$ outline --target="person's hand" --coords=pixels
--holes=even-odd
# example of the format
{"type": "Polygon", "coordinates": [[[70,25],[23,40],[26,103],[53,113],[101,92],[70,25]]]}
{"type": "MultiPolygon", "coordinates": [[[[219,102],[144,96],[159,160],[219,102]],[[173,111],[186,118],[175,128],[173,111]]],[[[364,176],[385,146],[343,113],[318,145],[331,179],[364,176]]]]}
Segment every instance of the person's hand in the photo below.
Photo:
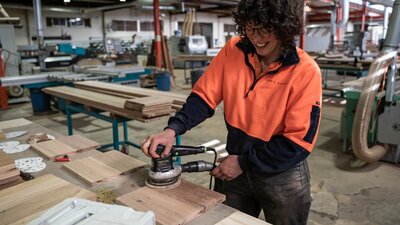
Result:
{"type": "Polygon", "coordinates": [[[161,154],[162,157],[167,156],[170,152],[172,147],[175,140],[175,131],[171,129],[168,128],[163,131],[157,134],[151,135],[149,136],[141,142],[141,149],[145,155],[155,158],[159,158],[161,156],[156,153],[156,149],[158,145],[162,145],[165,146],[164,150],[161,154]]]}
{"type": "Polygon", "coordinates": [[[216,161],[220,163],[216,168],[215,168],[211,171],[211,175],[212,175],[222,180],[227,180],[229,181],[234,179],[239,176],[243,172],[239,164],[237,155],[228,155],[228,156],[221,158],[216,161]]]}

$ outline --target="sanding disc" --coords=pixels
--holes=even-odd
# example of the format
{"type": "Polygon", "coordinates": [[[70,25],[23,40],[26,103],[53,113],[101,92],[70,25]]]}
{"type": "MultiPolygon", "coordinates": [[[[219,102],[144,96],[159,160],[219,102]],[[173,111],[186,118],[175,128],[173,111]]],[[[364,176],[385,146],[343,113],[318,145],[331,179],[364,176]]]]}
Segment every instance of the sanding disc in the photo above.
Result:
{"type": "Polygon", "coordinates": [[[0,149],[13,148],[14,148],[20,144],[20,142],[16,141],[6,141],[8,142],[4,142],[0,143],[0,149]]]}
{"type": "Polygon", "coordinates": [[[15,138],[26,134],[28,132],[26,131],[16,131],[14,132],[10,132],[6,133],[6,138],[9,139],[15,138]]]}
{"type": "Polygon", "coordinates": [[[28,144],[22,144],[18,145],[12,148],[4,148],[3,151],[4,152],[8,154],[12,154],[22,152],[30,148],[30,145],[28,144]]]}
{"type": "Polygon", "coordinates": [[[39,172],[40,171],[46,168],[46,164],[43,162],[43,158],[39,157],[29,157],[27,158],[23,158],[15,160],[16,167],[21,171],[27,173],[39,172]]]}
{"type": "Polygon", "coordinates": [[[155,184],[155,183],[150,180],[152,179],[147,178],[145,182],[145,185],[151,188],[160,189],[171,189],[176,187],[180,185],[181,181],[179,177],[175,182],[171,183],[164,184],[158,183],[155,184]]]}

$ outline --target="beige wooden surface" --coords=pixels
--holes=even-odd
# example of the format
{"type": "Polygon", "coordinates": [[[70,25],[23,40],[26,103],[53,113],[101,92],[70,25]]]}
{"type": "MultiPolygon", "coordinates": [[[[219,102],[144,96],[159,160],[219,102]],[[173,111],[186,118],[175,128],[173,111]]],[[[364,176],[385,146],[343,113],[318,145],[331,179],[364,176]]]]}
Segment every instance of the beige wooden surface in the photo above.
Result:
{"type": "Polygon", "coordinates": [[[99,143],[82,136],[78,134],[73,134],[75,135],[67,136],[62,136],[57,138],[57,140],[62,142],[70,146],[75,149],[78,152],[95,149],[101,146],[101,144],[99,143]]]}
{"type": "Polygon", "coordinates": [[[147,97],[145,97],[130,99],[126,100],[125,105],[126,108],[138,110],[143,110],[143,108],[147,108],[157,106],[167,106],[172,104],[173,102],[171,99],[163,97],[151,96],[147,97]]]}
{"type": "Polygon", "coordinates": [[[104,181],[111,177],[117,176],[121,173],[118,170],[114,169],[98,160],[94,158],[90,157],[85,158],[81,159],[64,164],[63,167],[67,170],[81,179],[88,184],[92,185],[99,182],[104,181]]]}
{"type": "Polygon", "coordinates": [[[99,161],[116,170],[121,174],[126,174],[131,172],[146,165],[147,164],[130,156],[115,150],[111,150],[102,154],[97,154],[96,159],[99,161]]]}
{"type": "Polygon", "coordinates": [[[0,148],[0,173],[7,171],[11,169],[15,168],[15,164],[13,158],[12,158],[6,153],[4,153],[0,148]]]}
{"type": "Polygon", "coordinates": [[[55,140],[51,140],[47,141],[39,142],[31,145],[31,148],[38,152],[41,155],[47,158],[48,159],[53,159],[60,156],[67,154],[75,153],[78,150],[56,139],[55,140]]]}
{"type": "Polygon", "coordinates": [[[130,207],[136,210],[152,210],[156,216],[157,223],[164,225],[170,225],[185,224],[192,220],[204,212],[210,209],[219,203],[225,200],[225,196],[202,187],[196,185],[186,181],[182,180],[180,185],[171,189],[156,189],[147,187],[143,187],[139,189],[118,198],[117,201],[130,207]]]}
{"type": "Polygon", "coordinates": [[[236,211],[228,217],[217,223],[214,225],[271,225],[271,224],[266,222],[259,219],[246,214],[239,211],[236,211]]]}
{"type": "Polygon", "coordinates": [[[0,129],[5,129],[10,128],[23,126],[31,124],[32,122],[23,118],[18,118],[20,119],[15,119],[11,120],[3,121],[0,122],[0,129]]]}
{"type": "Polygon", "coordinates": [[[37,178],[0,191],[0,212],[1,224],[23,224],[39,216],[42,212],[69,197],[74,197],[95,200],[96,198],[94,193],[79,187],[53,175],[48,174],[37,178]]]}

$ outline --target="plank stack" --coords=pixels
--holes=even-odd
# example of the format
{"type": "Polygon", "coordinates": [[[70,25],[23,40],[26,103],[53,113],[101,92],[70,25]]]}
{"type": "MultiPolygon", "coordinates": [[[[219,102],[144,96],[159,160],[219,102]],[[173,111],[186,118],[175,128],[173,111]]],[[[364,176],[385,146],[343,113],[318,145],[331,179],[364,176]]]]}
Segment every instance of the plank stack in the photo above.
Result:
{"type": "Polygon", "coordinates": [[[0,185],[2,185],[10,183],[15,181],[19,179],[20,172],[16,167],[14,160],[9,156],[7,154],[0,150],[0,185]]]}
{"type": "Polygon", "coordinates": [[[149,118],[156,116],[167,115],[173,112],[172,107],[173,100],[169,99],[170,98],[161,97],[149,96],[151,97],[146,97],[131,99],[126,100],[124,107],[142,114],[144,117],[149,118]]]}

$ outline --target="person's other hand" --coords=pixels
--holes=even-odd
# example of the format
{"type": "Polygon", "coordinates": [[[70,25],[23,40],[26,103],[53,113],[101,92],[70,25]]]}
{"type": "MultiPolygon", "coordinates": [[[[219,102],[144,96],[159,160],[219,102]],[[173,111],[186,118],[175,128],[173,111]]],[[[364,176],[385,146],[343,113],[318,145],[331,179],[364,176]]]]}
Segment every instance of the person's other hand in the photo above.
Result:
{"type": "Polygon", "coordinates": [[[215,168],[211,171],[211,175],[212,175],[222,180],[227,180],[229,181],[234,179],[239,176],[243,172],[239,164],[237,155],[229,155],[225,157],[217,160],[220,164],[215,168]]]}
{"type": "Polygon", "coordinates": [[[163,131],[157,134],[151,135],[149,136],[141,142],[141,149],[145,155],[155,158],[159,158],[161,156],[156,153],[156,149],[158,145],[162,145],[165,146],[164,150],[161,154],[162,157],[167,156],[170,152],[172,147],[175,140],[175,131],[171,129],[168,128],[163,131]]]}

